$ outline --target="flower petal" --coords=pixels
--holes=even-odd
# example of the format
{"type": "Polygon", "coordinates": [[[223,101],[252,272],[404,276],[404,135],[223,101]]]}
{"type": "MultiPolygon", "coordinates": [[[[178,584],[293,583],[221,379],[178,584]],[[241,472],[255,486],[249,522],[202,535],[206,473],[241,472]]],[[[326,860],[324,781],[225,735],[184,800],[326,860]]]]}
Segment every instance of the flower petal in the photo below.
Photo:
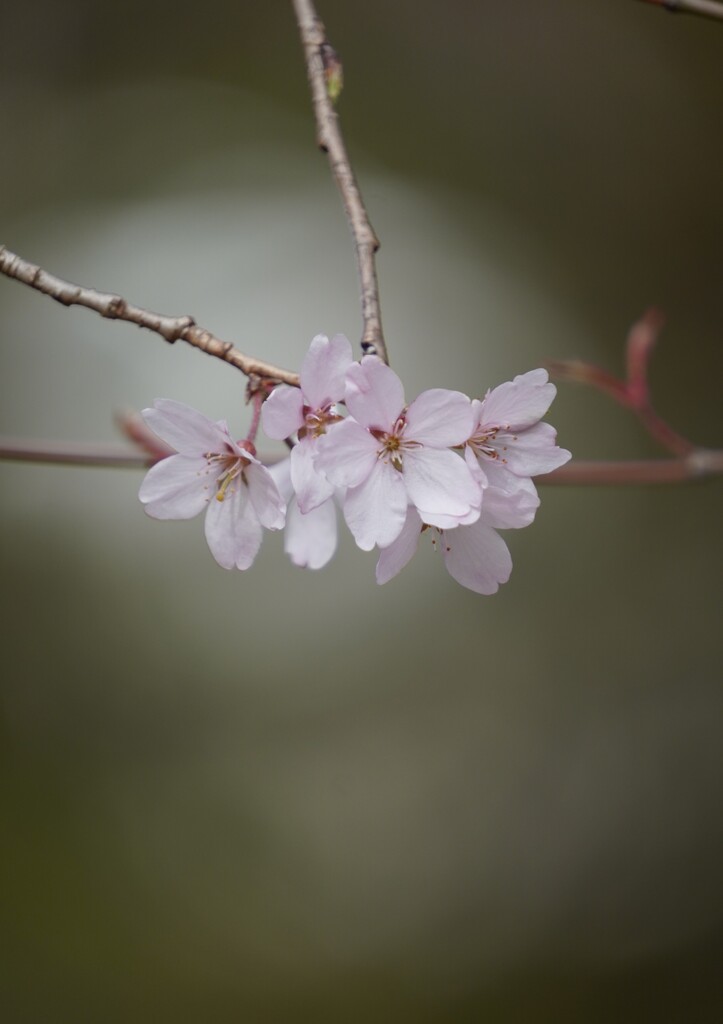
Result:
{"type": "Polygon", "coordinates": [[[444,534],[443,543],[443,550],[446,567],[454,579],[463,586],[477,593],[488,595],[495,593],[500,585],[508,580],[512,569],[512,560],[506,544],[494,529],[479,521],[473,525],[462,527],[444,534]]]}
{"type": "Polygon", "coordinates": [[[284,549],[294,565],[315,570],[324,567],[333,556],[337,545],[337,518],[333,499],[329,499],[306,514],[302,514],[296,501],[292,500],[287,513],[287,519],[284,537],[284,549]]]}
{"type": "Polygon", "coordinates": [[[358,486],[366,479],[376,464],[379,445],[372,435],[353,419],[348,418],[334,426],[324,435],[318,439],[316,447],[316,468],[326,476],[335,487],[358,486]]]}
{"type": "Polygon", "coordinates": [[[304,423],[303,407],[304,403],[300,389],[280,384],[269,396],[264,403],[262,409],[262,427],[268,437],[277,440],[283,440],[295,433],[304,423]]]}
{"type": "Polygon", "coordinates": [[[268,470],[278,489],[284,501],[288,503],[294,494],[290,472],[290,458],[286,458],[268,467],[268,470]]]}
{"type": "Polygon", "coordinates": [[[489,392],[481,404],[478,422],[484,426],[503,426],[513,431],[522,430],[538,422],[546,413],[556,394],[556,387],[547,381],[547,372],[541,368],[516,377],[512,382],[505,382],[489,392]]]}
{"type": "Polygon", "coordinates": [[[416,506],[424,521],[426,512],[458,517],[466,515],[472,508],[479,507],[482,499],[480,485],[474,478],[464,460],[452,451],[423,448],[404,451],[403,462],[403,479],[410,501],[416,506]]]}
{"type": "Polygon", "coordinates": [[[190,519],[197,515],[204,507],[209,499],[209,495],[215,493],[215,487],[210,484],[208,463],[205,458],[193,457],[182,455],[172,455],[155,464],[149,470],[140,487],[139,496],[147,514],[158,519],[190,519]]]}
{"type": "Polygon", "coordinates": [[[477,521],[480,517],[482,509],[478,508],[472,508],[466,516],[457,517],[427,512],[424,513],[426,525],[432,526],[439,529],[450,530],[465,525],[469,525],[477,521]]]}
{"type": "Polygon", "coordinates": [[[445,389],[430,389],[420,394],[410,405],[406,414],[407,426],[404,436],[426,445],[436,448],[446,448],[465,443],[471,435],[474,424],[470,399],[462,393],[445,389]]]}
{"type": "Polygon", "coordinates": [[[369,475],[359,486],[348,489],[344,503],[344,516],[358,546],[363,550],[370,550],[376,545],[384,548],[397,538],[404,526],[408,502],[401,474],[385,462],[378,461],[369,475]]]}
{"type": "Polygon", "coordinates": [[[317,441],[305,436],[292,450],[290,459],[291,467],[291,480],[301,512],[306,514],[326,501],[333,493],[334,487],[319,470],[315,464],[314,458],[317,441]]]}
{"type": "Polygon", "coordinates": [[[498,529],[522,528],[532,524],[540,504],[540,500],[534,485],[529,478],[515,476],[493,464],[489,472],[489,486],[484,490],[481,517],[485,524],[498,529]]]}
{"type": "Polygon", "coordinates": [[[325,335],[318,335],[312,340],[309,350],[302,363],[300,371],[300,383],[306,404],[315,410],[342,401],[345,395],[345,375],[353,361],[352,347],[345,335],[335,335],[330,341],[325,335]]]}
{"type": "Polygon", "coordinates": [[[404,393],[403,386],[398,376],[376,356],[366,356],[358,363],[353,363],[346,374],[346,403],[350,413],[360,424],[371,429],[390,431],[404,407],[404,393]]]}
{"type": "Polygon", "coordinates": [[[411,559],[416,552],[423,525],[416,510],[411,505],[407,511],[407,517],[403,528],[396,540],[382,550],[376,567],[376,580],[378,584],[384,584],[399,573],[411,559]]]}
{"type": "Polygon", "coordinates": [[[244,570],[250,567],[261,545],[263,530],[249,496],[249,488],[239,480],[227,490],[223,501],[214,500],[210,501],[205,519],[205,534],[208,545],[215,559],[223,568],[244,570]]]}
{"type": "Polygon", "coordinates": [[[251,463],[244,471],[249,493],[250,501],[261,524],[268,529],[275,530],[283,528],[285,522],[286,504],[279,491],[268,469],[262,465],[251,463]]]}
{"type": "Polygon", "coordinates": [[[548,423],[538,423],[516,435],[505,433],[498,434],[494,445],[504,460],[507,470],[519,476],[531,476],[547,473],[566,463],[571,457],[571,452],[556,446],[556,430],[548,423]]]}
{"type": "Polygon", "coordinates": [[[175,448],[180,454],[192,456],[202,455],[208,452],[223,452],[227,450],[227,441],[231,440],[221,426],[191,407],[171,399],[156,399],[153,408],[144,409],[142,414],[149,427],[160,437],[175,448]]]}

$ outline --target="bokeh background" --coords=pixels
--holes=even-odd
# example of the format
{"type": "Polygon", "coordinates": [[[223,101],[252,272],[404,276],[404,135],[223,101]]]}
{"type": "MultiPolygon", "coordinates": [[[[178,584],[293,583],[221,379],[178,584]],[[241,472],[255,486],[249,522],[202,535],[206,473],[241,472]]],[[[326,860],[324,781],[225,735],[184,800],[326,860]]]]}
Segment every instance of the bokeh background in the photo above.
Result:
{"type": "MultiPolygon", "coordinates": [[[[346,539],[324,573],[294,570],[271,535],[249,573],[223,573],[207,552],[200,522],[160,524],[145,517],[137,500],[140,472],[1,464],[0,544],[3,641],[0,815],[0,1015],[5,1022],[499,1022],[716,1021],[721,1019],[721,562],[719,481],[670,489],[547,488],[535,527],[507,535],[516,567],[509,585],[487,600],[458,588],[430,548],[384,589],[374,585],[374,561],[346,539]]],[[[410,398],[426,386],[483,391],[548,359],[583,358],[619,371],[627,328],[652,303],[668,316],[652,375],[659,410],[700,445],[721,445],[723,282],[723,30],[716,23],[667,14],[631,0],[327,2],[319,8],[345,65],[342,124],[382,250],[378,262],[387,341],[410,398]]],[[[281,365],[297,366],[315,332],[361,334],[354,255],[340,203],[314,139],[305,74],[289,3],[42,0],[22,5],[0,5],[1,241],[49,270],[167,313],[190,313],[220,336],[281,365]]],[[[9,280],[0,279],[0,432],[17,436],[113,441],[113,412],[172,396],[244,430],[243,377],[200,353],[78,309],[67,310],[9,280]]],[[[550,418],[577,457],[642,457],[656,452],[637,425],[602,397],[563,384],[550,418]]]]}

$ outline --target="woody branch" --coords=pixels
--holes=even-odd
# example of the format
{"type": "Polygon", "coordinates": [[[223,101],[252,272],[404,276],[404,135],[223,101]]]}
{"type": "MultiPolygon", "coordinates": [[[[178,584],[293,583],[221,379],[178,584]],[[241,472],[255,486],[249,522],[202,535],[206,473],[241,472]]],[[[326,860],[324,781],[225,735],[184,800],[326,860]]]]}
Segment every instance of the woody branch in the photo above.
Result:
{"type": "Polygon", "coordinates": [[[335,50],[328,41],[324,26],[318,16],[311,0],[292,0],[304,49],[317,131],[317,144],[327,154],[331,170],[341,194],[346,215],[355,243],[360,281],[363,327],[361,346],[365,354],[375,354],[388,364],[388,354],[382,330],[379,294],[374,257],[380,245],[368,217],[345,146],[333,100],[341,86],[341,64],[335,50]]]}
{"type": "Polygon", "coordinates": [[[297,374],[244,354],[231,343],[223,341],[201,326],[191,316],[170,316],[156,313],[133,305],[117,294],[105,293],[66,281],[13,253],[4,246],[0,246],[0,272],[33,288],[67,307],[77,305],[93,310],[104,318],[126,321],[154,332],[171,344],[180,340],[237,368],[251,380],[260,378],[272,382],[281,382],[297,386],[299,381],[297,374]]]}

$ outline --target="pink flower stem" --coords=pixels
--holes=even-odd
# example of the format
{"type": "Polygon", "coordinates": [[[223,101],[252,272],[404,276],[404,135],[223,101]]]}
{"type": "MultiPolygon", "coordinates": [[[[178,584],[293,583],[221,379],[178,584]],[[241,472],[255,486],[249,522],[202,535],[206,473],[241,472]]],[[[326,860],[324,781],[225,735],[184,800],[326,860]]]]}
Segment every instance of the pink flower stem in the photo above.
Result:
{"type": "Polygon", "coordinates": [[[256,436],[259,428],[263,403],[267,395],[262,391],[257,390],[253,392],[251,399],[253,406],[253,415],[251,424],[247,435],[247,439],[251,444],[255,443],[256,436]]]}

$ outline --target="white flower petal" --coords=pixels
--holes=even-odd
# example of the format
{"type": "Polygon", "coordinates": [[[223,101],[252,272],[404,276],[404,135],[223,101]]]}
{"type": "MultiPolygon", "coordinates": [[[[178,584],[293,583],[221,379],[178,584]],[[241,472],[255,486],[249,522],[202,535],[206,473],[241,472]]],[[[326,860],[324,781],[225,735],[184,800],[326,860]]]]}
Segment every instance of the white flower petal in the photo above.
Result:
{"type": "Polygon", "coordinates": [[[317,335],[313,340],[301,366],[300,375],[301,388],[307,405],[315,410],[342,401],[345,395],[345,375],[353,361],[351,344],[344,335],[335,335],[330,341],[325,335],[317,335]]]}
{"type": "Polygon", "coordinates": [[[279,385],[264,402],[262,409],[262,427],[268,437],[278,440],[283,440],[295,433],[304,424],[303,403],[303,397],[300,389],[284,385],[279,385]]]}
{"type": "Polygon", "coordinates": [[[479,521],[473,525],[462,527],[444,534],[442,543],[445,563],[450,575],[463,586],[477,593],[488,595],[495,593],[500,585],[508,580],[512,569],[512,560],[506,544],[494,529],[479,521]]]}
{"type": "Polygon", "coordinates": [[[288,503],[294,494],[293,486],[291,482],[290,463],[290,458],[286,458],[268,467],[268,470],[278,489],[284,501],[288,503]]]}
{"type": "Polygon", "coordinates": [[[465,443],[472,433],[474,423],[471,403],[469,398],[460,392],[443,389],[431,389],[420,394],[410,405],[406,414],[407,426],[405,432],[406,437],[435,448],[446,448],[465,443]]]}
{"type": "Polygon", "coordinates": [[[482,509],[473,507],[467,515],[459,517],[425,512],[424,515],[426,524],[440,529],[449,530],[465,525],[469,525],[477,521],[480,517],[482,509]]]}
{"type": "Polygon", "coordinates": [[[323,503],[333,494],[334,488],[316,466],[314,458],[317,441],[307,437],[301,440],[292,450],[290,459],[291,467],[291,480],[301,512],[306,514],[323,503]]]}
{"type": "Polygon", "coordinates": [[[371,434],[350,417],[334,426],[324,435],[317,440],[315,461],[317,469],[324,474],[335,487],[357,487],[372,471],[377,461],[378,443],[371,434]]]}
{"type": "Polygon", "coordinates": [[[260,464],[251,464],[243,471],[248,487],[250,501],[261,524],[269,530],[275,530],[283,528],[285,522],[286,504],[279,491],[276,484],[267,468],[260,464]]]}
{"type": "Polygon", "coordinates": [[[353,363],[346,374],[346,403],[352,417],[365,427],[390,432],[404,406],[404,390],[399,377],[385,364],[375,356],[365,356],[360,363],[353,363]]]}
{"type": "Polygon", "coordinates": [[[227,489],[223,502],[214,498],[209,504],[205,520],[205,534],[208,545],[216,561],[224,568],[245,570],[251,566],[261,545],[263,530],[249,496],[248,488],[239,478],[227,489]]]}
{"type": "Polygon", "coordinates": [[[207,459],[180,455],[172,455],[155,464],[149,470],[140,487],[139,497],[148,515],[158,519],[191,519],[203,509],[211,495],[215,494],[215,476],[209,472],[207,459]]]}
{"type": "Polygon", "coordinates": [[[294,564],[300,567],[316,570],[324,567],[333,556],[337,545],[337,518],[333,499],[329,499],[306,514],[302,514],[296,501],[292,500],[287,513],[287,519],[284,537],[284,550],[294,564]]]}
{"type": "Polygon", "coordinates": [[[534,485],[529,478],[517,477],[502,471],[491,474],[491,485],[484,491],[481,518],[485,524],[498,529],[523,528],[532,523],[540,504],[540,500],[534,485]],[[492,482],[492,478],[502,478],[502,486],[498,487],[492,482]]]}
{"type": "Polygon", "coordinates": [[[416,552],[422,529],[422,523],[417,512],[413,507],[409,506],[405,523],[403,528],[396,540],[382,550],[376,567],[376,580],[378,584],[384,584],[399,573],[408,563],[416,552]]]}
{"type": "Polygon", "coordinates": [[[509,471],[520,476],[530,476],[543,474],[551,471],[566,463],[571,457],[571,453],[555,445],[557,431],[547,423],[538,423],[516,435],[500,433],[495,440],[494,444],[509,471]]]}
{"type": "Polygon", "coordinates": [[[450,450],[423,449],[405,451],[403,461],[403,479],[410,500],[416,507],[425,521],[425,512],[452,516],[456,518],[466,515],[473,507],[479,508],[481,501],[481,488],[463,459],[450,450]]]}
{"type": "Polygon", "coordinates": [[[223,452],[227,450],[227,443],[230,439],[221,426],[194,409],[182,403],[168,399],[156,399],[153,408],[143,410],[142,414],[149,427],[160,437],[175,448],[180,454],[192,456],[202,455],[208,452],[223,452]]]}
{"type": "Polygon", "coordinates": [[[376,545],[384,548],[395,540],[404,526],[408,502],[401,474],[385,462],[379,461],[362,485],[348,489],[344,503],[344,516],[358,546],[363,550],[370,550],[376,545]]]}
{"type": "Polygon", "coordinates": [[[543,370],[535,370],[517,377],[514,381],[501,384],[490,392],[483,401],[479,413],[479,422],[483,427],[499,425],[507,427],[513,432],[525,429],[538,422],[547,411],[556,394],[556,387],[547,381],[547,373],[543,370]]]}

